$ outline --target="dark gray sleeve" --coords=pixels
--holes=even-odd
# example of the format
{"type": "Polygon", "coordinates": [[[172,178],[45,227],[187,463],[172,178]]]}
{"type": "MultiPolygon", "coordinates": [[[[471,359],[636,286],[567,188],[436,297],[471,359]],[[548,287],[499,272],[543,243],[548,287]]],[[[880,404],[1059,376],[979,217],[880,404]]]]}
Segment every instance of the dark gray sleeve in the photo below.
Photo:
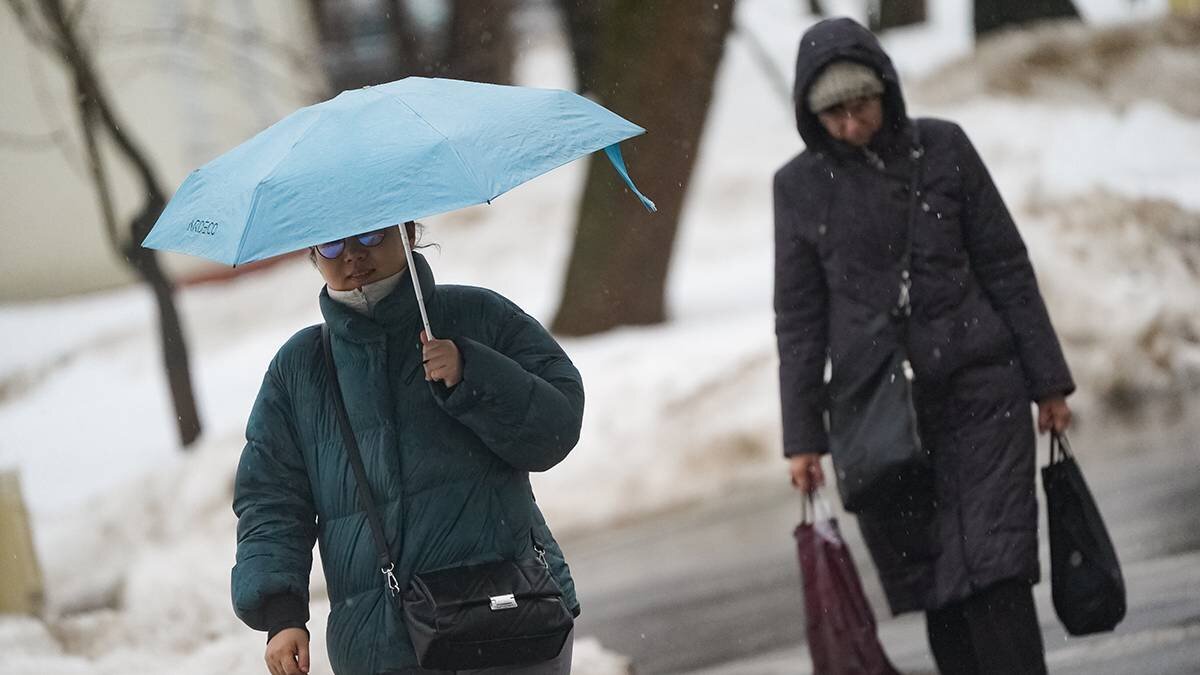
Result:
{"type": "Polygon", "coordinates": [[[828,440],[824,422],[824,371],[827,353],[828,293],[818,252],[813,244],[801,236],[800,224],[805,216],[791,197],[784,173],[776,174],[774,185],[775,247],[775,278],[774,301],[778,352],[784,455],[790,455],[828,452],[828,440]]]}
{"type": "Polygon", "coordinates": [[[1058,339],[1052,325],[1024,244],[1015,224],[984,163],[962,129],[955,126],[955,150],[962,175],[964,212],[963,221],[964,238],[973,271],[991,302],[1006,323],[1016,342],[1019,357],[1032,399],[1039,400],[1053,396],[1070,394],[1075,388],[1058,339]]]}

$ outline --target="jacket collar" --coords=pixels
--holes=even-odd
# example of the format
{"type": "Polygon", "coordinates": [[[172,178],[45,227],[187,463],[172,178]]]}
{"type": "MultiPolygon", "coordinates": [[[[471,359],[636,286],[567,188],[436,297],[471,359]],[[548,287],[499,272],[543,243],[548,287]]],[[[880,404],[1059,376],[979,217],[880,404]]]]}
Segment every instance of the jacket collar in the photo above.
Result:
{"type": "MultiPolygon", "coordinates": [[[[319,298],[320,308],[325,321],[335,336],[354,342],[367,342],[383,340],[389,334],[417,334],[421,329],[420,315],[410,275],[412,270],[407,268],[401,275],[395,290],[378,302],[370,316],[364,315],[331,298],[326,287],[322,288],[319,298]]],[[[414,265],[427,307],[431,310],[432,301],[436,293],[436,286],[431,269],[421,254],[413,252],[414,265]]]]}
{"type": "MultiPolygon", "coordinates": [[[[885,124],[870,141],[867,148],[884,161],[889,170],[900,160],[900,164],[906,164],[914,145],[912,135],[913,121],[905,120],[898,125],[885,124]]],[[[863,149],[830,138],[824,148],[824,152],[841,162],[856,162],[870,164],[863,149]]]]}
{"type": "Polygon", "coordinates": [[[326,286],[326,291],[331,298],[353,309],[361,314],[371,315],[374,309],[382,299],[391,294],[403,278],[403,270],[384,279],[367,284],[359,288],[342,291],[338,291],[326,286]]]}

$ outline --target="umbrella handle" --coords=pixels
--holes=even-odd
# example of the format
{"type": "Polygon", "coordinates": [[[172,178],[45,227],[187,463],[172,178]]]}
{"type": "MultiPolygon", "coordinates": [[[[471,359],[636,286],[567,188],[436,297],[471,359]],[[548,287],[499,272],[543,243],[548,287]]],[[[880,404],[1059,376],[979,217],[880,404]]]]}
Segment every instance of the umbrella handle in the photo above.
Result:
{"type": "Polygon", "coordinates": [[[419,279],[415,268],[413,255],[408,236],[407,228],[401,225],[400,230],[400,236],[404,248],[409,274],[412,281],[417,302],[425,333],[429,340],[435,339],[430,327],[419,279]]]}

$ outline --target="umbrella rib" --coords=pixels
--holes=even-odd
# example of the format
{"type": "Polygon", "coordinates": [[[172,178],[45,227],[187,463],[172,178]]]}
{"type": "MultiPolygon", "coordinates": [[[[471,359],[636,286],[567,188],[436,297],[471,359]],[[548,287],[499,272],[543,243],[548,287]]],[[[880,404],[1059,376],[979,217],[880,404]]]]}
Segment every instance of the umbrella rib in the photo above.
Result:
{"type": "Polygon", "coordinates": [[[246,217],[245,225],[234,256],[233,267],[237,265],[250,230],[251,226],[259,201],[260,188],[274,173],[295,148],[308,134],[322,116],[322,111],[318,110],[314,116],[312,121],[296,138],[286,152],[282,153],[274,165],[256,184],[252,194],[252,200],[250,210],[246,217]]]}
{"type": "Polygon", "coordinates": [[[478,178],[450,140],[447,135],[435,126],[404,100],[393,95],[385,97],[405,107],[430,128],[443,138],[465,173],[474,183],[476,188],[486,201],[490,201],[493,196],[488,193],[479,182],[478,178]]]}

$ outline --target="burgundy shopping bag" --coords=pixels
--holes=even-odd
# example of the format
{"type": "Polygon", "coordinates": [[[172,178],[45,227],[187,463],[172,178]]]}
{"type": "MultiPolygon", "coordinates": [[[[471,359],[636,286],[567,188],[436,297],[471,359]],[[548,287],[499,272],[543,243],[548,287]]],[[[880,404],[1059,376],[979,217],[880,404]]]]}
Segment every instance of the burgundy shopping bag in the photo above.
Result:
{"type": "Polygon", "coordinates": [[[814,670],[817,675],[899,675],[889,661],[877,637],[875,618],[863,591],[852,557],[842,538],[836,521],[821,498],[814,504],[809,496],[802,521],[795,529],[805,604],[807,637],[814,670]],[[819,506],[823,506],[823,513],[817,513],[819,506]]]}

